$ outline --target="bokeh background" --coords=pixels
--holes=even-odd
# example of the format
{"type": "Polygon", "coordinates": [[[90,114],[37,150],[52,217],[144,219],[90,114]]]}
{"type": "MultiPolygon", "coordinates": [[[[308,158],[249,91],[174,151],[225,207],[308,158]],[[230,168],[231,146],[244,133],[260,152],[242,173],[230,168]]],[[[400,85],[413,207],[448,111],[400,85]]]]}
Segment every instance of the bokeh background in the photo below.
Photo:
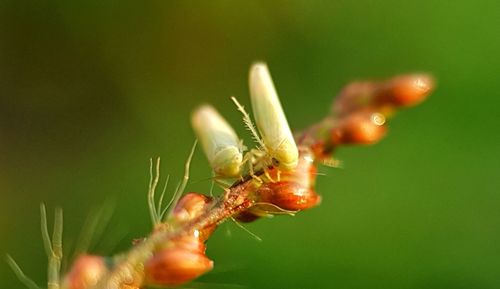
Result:
{"type": "MultiPolygon", "coordinates": [[[[439,86],[428,102],[397,115],[387,138],[375,146],[343,148],[337,156],[345,162],[344,170],[323,168],[317,188],[324,198],[321,206],[293,217],[282,217],[257,222],[246,227],[263,239],[260,243],[232,223],[224,224],[208,243],[208,255],[216,261],[215,270],[187,287],[206,288],[500,288],[500,98],[498,86],[500,74],[500,1],[487,1],[404,1],[396,0],[374,1],[35,1],[2,0],[0,10],[0,254],[11,253],[30,276],[42,285],[45,280],[45,260],[39,230],[38,206],[43,200],[50,209],[60,204],[65,210],[66,244],[74,242],[88,214],[107,199],[115,200],[115,212],[106,232],[95,244],[94,252],[109,254],[128,248],[131,239],[145,235],[150,227],[145,197],[150,157],[161,156],[163,177],[170,173],[172,181],[181,178],[183,164],[194,139],[189,122],[189,113],[198,103],[212,103],[231,121],[241,134],[245,133],[238,113],[227,97],[234,95],[248,105],[247,70],[254,60],[268,61],[291,125],[299,129],[323,117],[337,91],[349,81],[366,78],[382,78],[405,72],[424,71],[434,74],[439,86]]],[[[200,150],[194,160],[189,191],[208,192],[210,170],[200,150]]],[[[0,263],[0,288],[22,288],[6,264],[0,263]]]]}

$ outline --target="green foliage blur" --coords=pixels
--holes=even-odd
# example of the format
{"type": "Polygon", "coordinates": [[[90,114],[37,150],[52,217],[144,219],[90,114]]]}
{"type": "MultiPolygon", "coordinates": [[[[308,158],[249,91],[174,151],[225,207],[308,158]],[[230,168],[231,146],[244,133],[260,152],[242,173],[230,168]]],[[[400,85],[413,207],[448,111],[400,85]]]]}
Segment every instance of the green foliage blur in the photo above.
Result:
{"type": "MultiPolygon", "coordinates": [[[[293,217],[279,217],[250,224],[246,227],[264,240],[259,242],[230,222],[221,226],[208,244],[208,256],[215,260],[215,269],[188,288],[350,288],[476,288],[500,288],[500,98],[498,86],[500,73],[500,1],[464,1],[337,0],[329,1],[46,1],[3,0],[0,5],[0,253],[10,253],[39,284],[45,283],[45,258],[39,232],[38,204],[45,201],[49,209],[59,205],[65,209],[65,243],[70,251],[87,216],[107,199],[115,203],[114,216],[105,232],[94,245],[92,253],[111,254],[128,248],[131,240],[145,235],[150,228],[146,199],[149,157],[161,156],[163,177],[179,181],[184,163],[194,139],[189,122],[190,110],[202,103],[214,104],[242,135],[246,135],[240,115],[228,98],[233,94],[248,106],[247,71],[253,60],[267,60],[292,127],[299,130],[324,116],[334,96],[345,83],[356,79],[388,77],[405,72],[430,72],[437,78],[438,88],[429,100],[417,107],[403,111],[390,124],[390,135],[376,146],[344,148],[336,155],[346,164],[344,169],[322,168],[316,189],[324,196],[321,206],[293,217]]],[[[195,156],[189,190],[208,193],[210,170],[200,149],[195,156]]],[[[0,288],[22,288],[8,267],[0,263],[0,288]]]]}

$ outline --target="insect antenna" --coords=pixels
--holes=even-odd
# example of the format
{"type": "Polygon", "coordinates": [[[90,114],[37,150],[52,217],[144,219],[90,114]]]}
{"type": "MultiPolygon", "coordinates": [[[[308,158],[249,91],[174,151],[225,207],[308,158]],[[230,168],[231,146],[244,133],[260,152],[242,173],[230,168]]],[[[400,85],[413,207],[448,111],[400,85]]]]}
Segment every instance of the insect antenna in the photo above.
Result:
{"type": "Polygon", "coordinates": [[[253,139],[258,145],[258,149],[262,151],[266,151],[266,147],[258,132],[249,115],[244,108],[233,95],[231,99],[235,104],[236,105],[238,110],[243,114],[243,121],[245,125],[245,126],[251,133],[253,139]]]}

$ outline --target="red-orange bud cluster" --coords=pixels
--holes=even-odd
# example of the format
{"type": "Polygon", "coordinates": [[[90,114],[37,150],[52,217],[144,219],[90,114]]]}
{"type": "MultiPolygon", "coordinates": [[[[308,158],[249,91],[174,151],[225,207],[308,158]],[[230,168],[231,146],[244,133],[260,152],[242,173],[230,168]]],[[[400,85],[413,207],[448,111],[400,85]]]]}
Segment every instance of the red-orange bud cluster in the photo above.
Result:
{"type": "Polygon", "coordinates": [[[184,223],[192,220],[197,218],[203,214],[211,204],[213,200],[211,197],[201,194],[193,192],[189,192],[184,195],[178,202],[175,207],[173,211],[173,217],[180,223],[184,223]]]}
{"type": "Polygon", "coordinates": [[[149,284],[163,286],[176,286],[191,281],[196,278],[209,271],[213,268],[213,262],[205,254],[205,246],[201,240],[194,236],[186,236],[175,240],[159,249],[145,264],[146,283],[149,284]]]}
{"type": "Polygon", "coordinates": [[[398,76],[388,80],[380,82],[355,82],[348,85],[342,90],[335,100],[332,108],[334,123],[330,128],[329,139],[325,141],[315,143],[315,155],[319,158],[325,158],[331,151],[334,147],[344,144],[372,144],[377,142],[385,136],[387,130],[385,125],[386,117],[391,116],[396,109],[415,105],[421,102],[430,94],[434,87],[434,80],[428,75],[420,74],[398,76]]]}
{"type": "Polygon", "coordinates": [[[282,209],[292,211],[298,211],[308,209],[318,205],[321,199],[313,189],[305,187],[295,182],[277,182],[271,183],[265,185],[260,188],[258,193],[262,197],[261,201],[267,203],[273,204],[282,209]]]}
{"type": "Polygon", "coordinates": [[[346,117],[339,120],[337,124],[332,128],[330,136],[332,145],[347,144],[372,144],[377,142],[384,137],[386,133],[385,116],[375,111],[366,110],[353,113],[346,117]]]}
{"type": "MultiPolygon", "coordinates": [[[[176,286],[191,281],[196,278],[209,271],[213,268],[213,262],[205,254],[206,247],[204,243],[215,229],[215,224],[207,227],[196,229],[187,235],[171,240],[158,248],[150,259],[146,262],[144,267],[146,283],[151,285],[166,286],[176,286]]],[[[213,202],[213,198],[200,194],[191,192],[186,194],[181,198],[173,209],[171,217],[173,222],[178,225],[182,225],[194,221],[207,212],[212,206],[213,202]]]]}
{"type": "Polygon", "coordinates": [[[105,263],[104,258],[100,256],[88,255],[80,255],[74,262],[71,269],[65,277],[63,283],[63,288],[74,289],[83,289],[90,288],[96,284],[104,274],[108,273],[108,269],[105,263]]]}
{"type": "Polygon", "coordinates": [[[434,87],[434,80],[429,75],[421,74],[416,74],[414,75],[405,75],[396,77],[386,82],[381,90],[377,95],[377,101],[381,103],[387,102],[395,106],[402,106],[406,107],[415,105],[421,102],[430,94],[434,87]]]}
{"type": "Polygon", "coordinates": [[[291,171],[281,171],[275,168],[268,171],[268,174],[271,180],[267,181],[258,187],[254,194],[256,205],[236,216],[239,221],[245,222],[249,222],[253,221],[259,217],[283,211],[298,211],[312,208],[320,203],[321,198],[314,190],[316,174],[316,169],[314,162],[313,155],[309,149],[300,148],[299,162],[296,168],[291,171]]]}
{"type": "MultiPolygon", "coordinates": [[[[190,192],[183,196],[179,201],[175,207],[172,214],[173,219],[179,224],[183,224],[194,220],[198,218],[208,211],[212,207],[213,203],[213,198],[199,193],[190,192]]],[[[205,241],[213,232],[216,228],[215,224],[204,228],[199,228],[197,233],[200,240],[205,241]]]]}
{"type": "Polygon", "coordinates": [[[414,74],[412,75],[404,75],[395,77],[386,81],[378,82],[355,82],[348,85],[342,90],[335,100],[332,109],[334,114],[341,118],[355,111],[367,108],[376,111],[381,112],[394,110],[395,108],[413,106],[423,101],[432,91],[434,87],[434,81],[431,76],[423,74],[414,74]]]}

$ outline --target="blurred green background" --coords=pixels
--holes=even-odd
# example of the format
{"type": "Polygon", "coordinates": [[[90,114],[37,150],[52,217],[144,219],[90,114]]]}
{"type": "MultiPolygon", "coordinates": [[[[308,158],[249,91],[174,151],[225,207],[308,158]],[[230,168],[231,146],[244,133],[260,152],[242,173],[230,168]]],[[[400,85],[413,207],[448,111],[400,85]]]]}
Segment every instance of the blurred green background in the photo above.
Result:
{"type": "MultiPolygon", "coordinates": [[[[87,215],[108,197],[117,201],[112,223],[93,251],[108,254],[128,248],[131,239],[145,235],[150,228],[145,198],[150,157],[161,156],[163,176],[180,179],[183,165],[194,138],[189,122],[189,113],[198,103],[211,102],[244,134],[239,114],[227,97],[234,95],[248,105],[247,70],[254,60],[268,61],[291,125],[298,130],[323,117],[333,97],[345,83],[357,79],[387,77],[404,72],[427,71],[438,79],[438,88],[428,101],[397,116],[386,139],[374,146],[342,149],[337,156],[345,162],[345,170],[321,169],[328,176],[319,178],[317,189],[323,196],[322,205],[295,217],[283,217],[256,222],[247,227],[263,239],[260,243],[231,223],[224,224],[208,243],[208,255],[215,260],[216,269],[191,286],[206,288],[246,287],[256,288],[500,288],[500,98],[498,86],[500,71],[500,1],[399,1],[339,0],[321,1],[0,1],[0,254],[10,253],[40,285],[45,281],[45,260],[39,230],[38,204],[44,200],[50,209],[60,204],[65,210],[66,243],[74,241],[87,215]]],[[[200,150],[195,157],[189,191],[208,192],[210,171],[200,150]]],[[[22,288],[6,265],[0,263],[0,288],[22,288]]]]}

